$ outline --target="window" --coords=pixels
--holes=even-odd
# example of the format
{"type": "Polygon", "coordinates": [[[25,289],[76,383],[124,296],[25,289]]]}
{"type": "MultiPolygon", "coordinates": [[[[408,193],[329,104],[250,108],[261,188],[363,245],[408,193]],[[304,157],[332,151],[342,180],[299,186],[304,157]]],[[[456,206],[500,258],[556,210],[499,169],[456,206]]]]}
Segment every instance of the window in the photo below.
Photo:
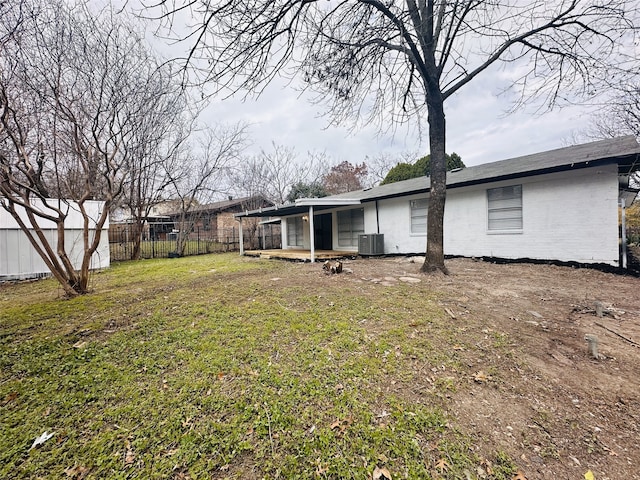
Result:
{"type": "Polygon", "coordinates": [[[302,217],[287,218],[287,246],[303,246],[303,222],[302,217]]]}
{"type": "Polygon", "coordinates": [[[423,198],[425,199],[410,200],[410,213],[411,221],[410,232],[413,234],[421,234],[427,232],[427,222],[428,202],[428,198],[423,198]]]}
{"type": "Polygon", "coordinates": [[[502,187],[487,190],[488,200],[488,230],[522,230],[523,226],[522,203],[522,185],[515,185],[513,186],[502,187]]]}
{"type": "Polygon", "coordinates": [[[353,209],[351,210],[340,211],[337,213],[338,225],[338,246],[358,246],[358,239],[360,234],[364,234],[364,209],[353,209]]]}

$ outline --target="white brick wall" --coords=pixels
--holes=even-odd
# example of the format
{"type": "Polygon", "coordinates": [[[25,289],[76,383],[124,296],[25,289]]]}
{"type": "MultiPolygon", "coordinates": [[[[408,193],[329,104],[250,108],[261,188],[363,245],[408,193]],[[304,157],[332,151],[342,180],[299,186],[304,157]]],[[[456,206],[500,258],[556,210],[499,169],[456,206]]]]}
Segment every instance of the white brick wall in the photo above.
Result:
{"type": "MultiPolygon", "coordinates": [[[[527,258],[545,260],[574,261],[584,263],[604,263],[617,266],[619,262],[618,243],[618,181],[616,164],[530,177],[448,190],[445,214],[445,255],[487,256],[511,259],[527,258]],[[522,184],[523,216],[523,230],[515,232],[493,232],[488,230],[487,189],[516,184],[522,184]]],[[[370,202],[356,208],[364,207],[365,233],[384,233],[385,254],[422,253],[426,251],[426,234],[410,234],[410,201],[427,195],[414,195],[379,201],[377,211],[375,202],[370,202]]],[[[354,207],[344,207],[333,210],[333,248],[353,251],[357,248],[339,248],[337,240],[337,211],[354,207]]],[[[310,248],[308,225],[305,221],[304,248],[310,248]]],[[[286,220],[282,224],[283,248],[286,248],[286,220]]]]}
{"type": "MultiPolygon", "coordinates": [[[[451,255],[474,256],[489,256],[512,259],[525,258],[611,264],[618,265],[618,182],[616,165],[544,175],[516,180],[448,190],[445,214],[445,253],[451,255]],[[523,184],[523,229],[519,232],[494,233],[487,230],[487,189],[514,184],[523,184]]],[[[387,200],[379,202],[380,231],[385,234],[385,253],[413,253],[426,251],[426,235],[410,235],[410,220],[409,201],[420,196],[414,196],[387,200]]],[[[372,203],[368,208],[373,209],[375,214],[375,207],[372,203]]]]}

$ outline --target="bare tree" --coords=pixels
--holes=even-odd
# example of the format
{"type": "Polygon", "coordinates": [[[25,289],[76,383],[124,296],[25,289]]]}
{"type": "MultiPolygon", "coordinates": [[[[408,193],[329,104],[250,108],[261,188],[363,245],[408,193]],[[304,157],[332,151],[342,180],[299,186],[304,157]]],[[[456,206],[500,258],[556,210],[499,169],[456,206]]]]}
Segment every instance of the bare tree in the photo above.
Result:
{"type": "Polygon", "coordinates": [[[638,22],[638,2],[634,0],[477,0],[457,1],[415,0],[397,1],[375,0],[255,0],[194,1],[178,9],[173,1],[159,0],[153,14],[171,28],[176,13],[186,7],[196,20],[187,36],[176,30],[177,36],[191,43],[186,62],[200,83],[209,82],[218,88],[259,92],[278,73],[291,66],[328,106],[333,119],[338,121],[369,116],[381,120],[382,126],[404,121],[419,123],[426,113],[429,130],[431,166],[426,259],[422,271],[444,271],[443,224],[446,193],[446,140],[445,101],[498,61],[510,66],[516,76],[512,85],[520,88],[520,104],[536,99],[551,107],[567,100],[578,101],[596,94],[612,74],[620,75],[637,66],[625,48],[634,43],[638,22]]]}
{"type": "MultiPolygon", "coordinates": [[[[624,135],[634,135],[640,142],[640,80],[637,76],[631,80],[612,85],[607,101],[599,105],[593,116],[590,126],[583,131],[575,132],[569,142],[577,143],[585,139],[594,140],[617,137],[624,135]]],[[[629,173],[631,183],[636,187],[640,186],[640,163],[629,173]]]]}
{"type": "Polygon", "coordinates": [[[89,271],[93,254],[97,250],[111,205],[122,192],[127,176],[126,166],[131,150],[130,145],[156,94],[147,87],[156,70],[150,64],[150,56],[132,26],[124,24],[109,11],[91,12],[84,3],[70,6],[65,2],[40,2],[25,0],[9,6],[10,15],[0,17],[0,37],[4,42],[0,62],[0,202],[19,224],[33,246],[69,296],[88,292],[89,271]],[[84,221],[81,262],[78,266],[70,256],[65,234],[65,221],[71,209],[78,209],[84,221]],[[57,232],[55,241],[50,241],[41,226],[50,221],[57,232]],[[102,200],[102,208],[97,212],[90,212],[88,200],[102,200]],[[13,28],[15,18],[21,18],[19,33],[13,28]]]}
{"type": "Polygon", "coordinates": [[[623,135],[633,135],[640,140],[640,79],[635,83],[615,86],[612,97],[606,104],[599,108],[590,129],[586,134],[589,138],[601,139],[604,138],[611,138],[623,135]]]}
{"type": "Polygon", "coordinates": [[[390,170],[398,164],[401,163],[411,163],[420,155],[416,152],[402,152],[398,154],[380,153],[372,157],[365,157],[364,163],[366,163],[368,175],[364,182],[365,187],[372,187],[380,184],[385,178],[390,170]]]}
{"type": "Polygon", "coordinates": [[[170,64],[165,64],[158,67],[149,82],[148,91],[150,97],[144,107],[139,127],[133,133],[131,142],[127,146],[129,153],[126,157],[126,171],[127,179],[124,184],[122,199],[119,203],[129,215],[132,239],[131,259],[139,259],[144,228],[152,208],[164,200],[165,190],[171,179],[166,167],[177,164],[176,158],[184,151],[183,147],[191,135],[197,112],[192,112],[189,99],[181,88],[175,82],[175,76],[170,69],[170,64]]]}
{"type": "Polygon", "coordinates": [[[259,154],[245,159],[237,165],[231,173],[231,181],[236,194],[245,195],[251,197],[262,197],[277,204],[285,203],[291,187],[298,182],[315,182],[320,180],[328,169],[329,160],[325,152],[308,152],[306,160],[301,161],[293,148],[273,143],[271,150],[261,150],[259,154]]]}
{"type": "Polygon", "coordinates": [[[216,193],[220,193],[220,186],[224,184],[224,179],[228,174],[229,167],[239,159],[246,145],[246,129],[244,125],[237,124],[229,126],[219,126],[207,128],[201,131],[196,143],[192,145],[185,144],[180,154],[171,157],[165,165],[165,172],[167,176],[167,185],[165,190],[170,197],[177,200],[178,210],[176,253],[180,256],[184,254],[189,235],[198,219],[198,211],[197,207],[210,201],[216,193]]]}

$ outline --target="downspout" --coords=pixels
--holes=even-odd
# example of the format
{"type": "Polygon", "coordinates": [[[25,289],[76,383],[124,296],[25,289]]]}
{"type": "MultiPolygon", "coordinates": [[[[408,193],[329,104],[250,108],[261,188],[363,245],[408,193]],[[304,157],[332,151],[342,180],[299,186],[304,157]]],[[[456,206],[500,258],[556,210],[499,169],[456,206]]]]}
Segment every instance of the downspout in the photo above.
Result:
{"type": "Polygon", "coordinates": [[[378,234],[380,233],[379,224],[379,217],[378,204],[378,200],[375,201],[376,217],[376,225],[377,229],[376,233],[378,234]]]}
{"type": "Polygon", "coordinates": [[[621,237],[622,259],[622,268],[625,269],[627,268],[627,248],[626,225],[626,213],[625,202],[624,198],[620,198],[621,218],[621,237]]]}
{"type": "Polygon", "coordinates": [[[240,226],[239,229],[239,245],[240,255],[243,256],[244,254],[244,249],[243,228],[243,217],[239,217],[240,226]]]}
{"type": "Polygon", "coordinates": [[[313,206],[309,206],[309,221],[310,243],[310,259],[311,263],[315,263],[315,249],[314,226],[314,211],[313,206]]]}

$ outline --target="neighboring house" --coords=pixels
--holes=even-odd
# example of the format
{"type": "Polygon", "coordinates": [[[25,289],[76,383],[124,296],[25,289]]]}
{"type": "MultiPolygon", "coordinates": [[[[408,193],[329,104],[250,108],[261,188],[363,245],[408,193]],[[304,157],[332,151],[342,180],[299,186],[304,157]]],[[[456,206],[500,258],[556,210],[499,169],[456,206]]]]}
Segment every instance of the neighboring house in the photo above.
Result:
{"type": "MultiPolygon", "coordinates": [[[[628,187],[629,174],[640,167],[640,146],[632,136],[606,140],[470,167],[447,173],[447,196],[444,224],[444,254],[455,256],[551,260],[621,265],[619,217],[619,204],[631,204],[638,191],[628,187]]],[[[427,214],[429,199],[429,177],[422,177],[376,187],[317,199],[299,199],[293,204],[237,214],[242,223],[248,217],[279,216],[282,221],[282,248],[310,250],[313,261],[315,250],[327,249],[355,253],[363,248],[363,240],[376,240],[365,245],[367,251],[373,247],[374,253],[395,254],[421,253],[426,251],[427,214]],[[384,234],[384,239],[372,234],[384,234]]]]}
{"type": "MultiPolygon", "coordinates": [[[[125,243],[130,242],[137,233],[138,228],[131,212],[125,207],[119,207],[112,212],[110,218],[109,237],[110,243],[125,243]]],[[[170,217],[165,215],[161,204],[156,206],[152,206],[148,214],[144,219],[142,227],[142,240],[166,240],[169,233],[173,231],[174,225],[170,217]]]]}
{"type": "MultiPolygon", "coordinates": [[[[199,235],[219,239],[222,243],[229,238],[231,242],[239,236],[238,225],[234,218],[234,215],[251,210],[273,207],[274,203],[260,196],[234,198],[230,197],[226,200],[192,207],[188,214],[191,231],[189,237],[194,240],[199,235]]],[[[245,223],[245,231],[247,239],[255,240],[258,224],[258,219],[245,223]]],[[[183,228],[180,224],[181,214],[175,210],[167,213],[176,230],[183,228]]]]}
{"type": "MultiPolygon", "coordinates": [[[[189,239],[203,238],[224,240],[228,237],[238,238],[238,225],[233,216],[240,212],[273,206],[273,203],[261,197],[254,197],[233,198],[203,205],[197,205],[190,208],[186,216],[188,225],[181,225],[182,216],[178,202],[174,200],[165,201],[153,206],[145,220],[142,233],[143,240],[170,240],[175,239],[175,232],[184,228],[190,230],[189,239]]],[[[122,208],[114,212],[110,233],[111,242],[124,242],[131,241],[131,236],[135,234],[133,217],[122,208]]],[[[256,220],[249,229],[255,231],[256,220]]]]}
{"type": "MultiPolygon", "coordinates": [[[[50,270],[34,248],[15,220],[7,211],[0,207],[0,281],[36,278],[50,275],[50,270]]],[[[74,202],[64,202],[69,204],[68,216],[65,220],[65,248],[75,268],[80,268],[84,252],[83,239],[83,218],[74,202]]],[[[107,221],[103,228],[98,248],[91,258],[91,269],[100,269],[110,267],[110,255],[108,241],[108,234],[109,222],[107,221]]],[[[54,250],[57,248],[57,231],[54,223],[42,219],[37,219],[43,233],[54,250]]],[[[90,218],[98,218],[104,203],[99,201],[85,201],[84,206],[90,218]]],[[[95,223],[94,228],[89,230],[90,234],[95,233],[95,223]]],[[[41,205],[41,202],[34,200],[34,205],[41,205]]],[[[40,206],[39,210],[46,211],[46,209],[40,206]]]]}

